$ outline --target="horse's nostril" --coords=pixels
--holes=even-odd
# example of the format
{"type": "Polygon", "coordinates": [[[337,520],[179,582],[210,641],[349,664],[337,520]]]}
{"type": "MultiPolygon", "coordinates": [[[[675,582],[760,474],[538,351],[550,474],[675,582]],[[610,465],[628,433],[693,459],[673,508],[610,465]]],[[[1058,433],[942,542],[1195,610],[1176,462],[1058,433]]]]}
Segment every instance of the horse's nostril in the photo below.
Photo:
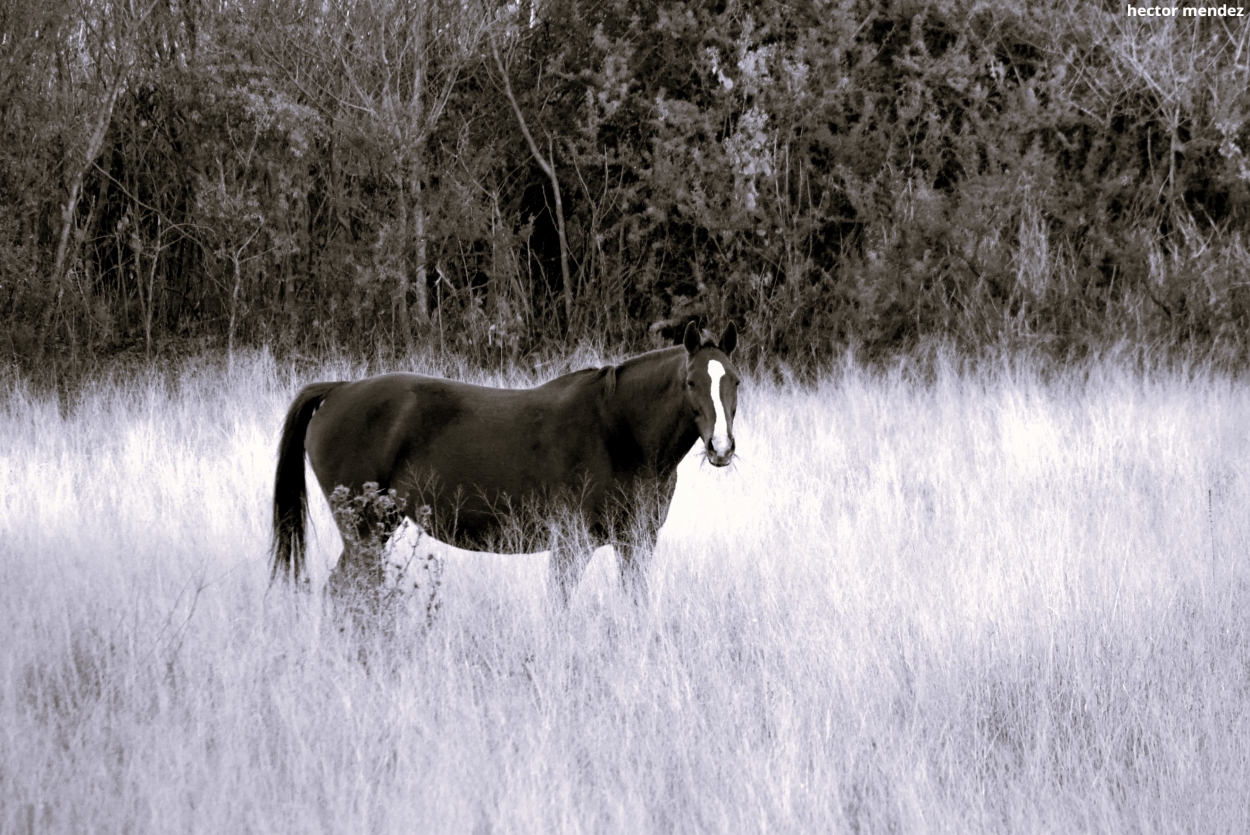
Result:
{"type": "Polygon", "coordinates": [[[734,441],[731,438],[728,443],[722,449],[718,449],[714,440],[709,440],[706,444],[706,451],[708,460],[715,465],[719,467],[728,465],[733,458],[736,446],[734,441]]]}

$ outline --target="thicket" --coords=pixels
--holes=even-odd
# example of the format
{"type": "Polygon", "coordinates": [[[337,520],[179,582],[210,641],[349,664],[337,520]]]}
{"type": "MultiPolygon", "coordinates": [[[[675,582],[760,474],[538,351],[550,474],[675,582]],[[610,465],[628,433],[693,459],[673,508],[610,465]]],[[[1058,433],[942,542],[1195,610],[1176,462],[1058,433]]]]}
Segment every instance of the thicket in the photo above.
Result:
{"type": "Polygon", "coordinates": [[[1247,239],[1250,202],[1250,29],[1240,18],[1129,18],[1123,6],[1088,0],[841,0],[522,0],[506,5],[469,0],[44,0],[0,0],[0,352],[21,359],[267,344],[280,351],[403,350],[437,345],[488,360],[579,339],[640,347],[694,319],[739,322],[747,349],[798,364],[849,344],[874,357],[940,338],[969,350],[1024,343],[1062,358],[1112,344],[1196,352],[1243,364],[1250,327],[1247,239]]]}

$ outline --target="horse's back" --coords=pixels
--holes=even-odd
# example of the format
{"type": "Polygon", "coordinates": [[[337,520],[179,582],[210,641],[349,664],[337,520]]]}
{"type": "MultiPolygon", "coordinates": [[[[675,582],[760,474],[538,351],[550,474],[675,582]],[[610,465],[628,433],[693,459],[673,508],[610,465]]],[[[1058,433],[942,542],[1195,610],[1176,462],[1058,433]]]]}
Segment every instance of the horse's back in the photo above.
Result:
{"type": "Polygon", "coordinates": [[[339,484],[355,489],[370,481],[407,492],[435,485],[444,492],[488,497],[506,494],[515,497],[548,487],[566,486],[585,474],[603,475],[605,443],[594,396],[579,384],[547,385],[531,389],[500,389],[408,373],[392,373],[345,384],[328,395],[309,425],[306,447],[323,490],[329,493],[339,484]]]}

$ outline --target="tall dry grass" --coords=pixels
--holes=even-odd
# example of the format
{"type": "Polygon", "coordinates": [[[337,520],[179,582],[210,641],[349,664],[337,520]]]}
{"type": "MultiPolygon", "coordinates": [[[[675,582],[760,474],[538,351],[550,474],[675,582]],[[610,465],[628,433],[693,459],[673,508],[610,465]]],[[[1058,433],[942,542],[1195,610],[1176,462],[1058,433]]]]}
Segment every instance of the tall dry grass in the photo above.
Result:
{"type": "MultiPolygon", "coordinates": [[[[936,376],[871,375],[850,362],[812,388],[755,381],[744,391],[737,429],[740,462],[729,472],[688,460],[654,562],[652,607],[639,613],[615,588],[609,552],[598,552],[567,613],[547,608],[543,559],[455,554],[448,558],[438,618],[358,650],[309,598],[266,586],[267,514],[277,427],[294,390],[308,380],[259,357],[227,371],[214,365],[100,381],[65,408],[10,380],[0,413],[0,825],[2,832],[704,832],[1242,832],[1250,830],[1250,588],[1247,584],[1250,394],[1240,382],[1201,371],[1131,372],[1109,362],[1049,377],[1021,362],[965,371],[939,365],[936,376]]],[[[314,499],[314,564],[321,578],[338,545],[324,501],[314,499]]],[[[325,378],[361,373],[344,366],[322,370],[325,378]]]]}

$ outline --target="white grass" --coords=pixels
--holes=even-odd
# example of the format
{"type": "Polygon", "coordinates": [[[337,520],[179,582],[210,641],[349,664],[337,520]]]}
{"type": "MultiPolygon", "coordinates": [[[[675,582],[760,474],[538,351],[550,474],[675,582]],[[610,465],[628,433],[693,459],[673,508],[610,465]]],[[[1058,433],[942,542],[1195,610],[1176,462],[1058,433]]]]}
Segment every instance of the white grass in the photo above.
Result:
{"type": "MultiPolygon", "coordinates": [[[[67,412],[11,383],[0,410],[0,822],[1,832],[1242,832],[1250,830],[1250,590],[1246,555],[1250,526],[1250,394],[1241,383],[1213,374],[1139,374],[1104,365],[1045,382],[1026,366],[966,374],[944,369],[929,383],[847,368],[813,388],[744,385],[736,428],[740,463],[726,472],[689,458],[654,562],[652,608],[639,614],[616,589],[610,551],[598,551],[568,613],[550,613],[543,558],[453,554],[445,570],[442,610],[428,633],[417,623],[362,654],[324,618],[317,601],[267,586],[266,551],[274,450],[280,420],[299,383],[360,373],[345,366],[298,378],[261,357],[227,373],[211,368],[89,388],[67,412]]],[[[320,578],[339,547],[323,499],[314,496],[314,565],[320,578]]]]}

